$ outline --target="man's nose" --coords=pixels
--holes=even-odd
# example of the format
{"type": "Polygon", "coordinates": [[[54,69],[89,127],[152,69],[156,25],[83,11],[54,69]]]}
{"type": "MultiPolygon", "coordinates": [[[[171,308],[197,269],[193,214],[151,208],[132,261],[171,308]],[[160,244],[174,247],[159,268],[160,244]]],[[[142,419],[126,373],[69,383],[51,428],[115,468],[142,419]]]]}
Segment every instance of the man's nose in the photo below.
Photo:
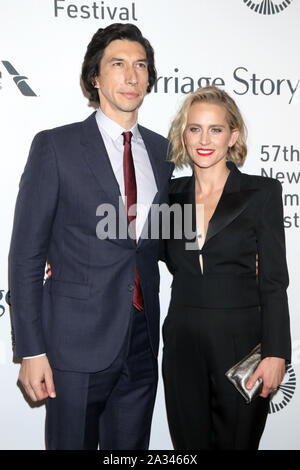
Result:
{"type": "Polygon", "coordinates": [[[127,68],[126,75],[126,81],[127,83],[132,85],[136,85],[138,82],[137,72],[134,66],[130,66],[127,68]]]}

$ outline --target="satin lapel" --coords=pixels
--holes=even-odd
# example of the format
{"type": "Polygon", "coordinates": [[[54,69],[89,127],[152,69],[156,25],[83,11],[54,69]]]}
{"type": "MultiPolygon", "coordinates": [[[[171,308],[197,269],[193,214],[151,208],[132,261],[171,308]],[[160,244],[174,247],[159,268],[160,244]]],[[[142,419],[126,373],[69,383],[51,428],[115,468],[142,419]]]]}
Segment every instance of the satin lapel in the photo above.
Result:
{"type": "Polygon", "coordinates": [[[214,236],[222,230],[227,226],[243,212],[246,208],[252,196],[256,190],[246,190],[235,193],[237,192],[229,193],[223,193],[215,211],[209,223],[207,232],[205,242],[206,243],[214,236]]]}
{"type": "MultiPolygon", "coordinates": [[[[242,174],[233,163],[228,162],[227,165],[231,172],[228,177],[218,204],[208,226],[205,240],[203,247],[209,240],[226,227],[234,220],[245,210],[257,189],[243,189],[241,183],[242,174]]],[[[170,194],[170,205],[178,203],[182,206],[182,214],[189,214],[182,222],[186,235],[192,226],[193,237],[183,237],[194,242],[196,233],[196,217],[195,194],[195,176],[193,174],[183,192],[170,194]],[[184,205],[191,205],[191,209],[184,210],[184,205]]],[[[199,248],[195,245],[196,250],[199,248]]]]}
{"type": "Polygon", "coordinates": [[[206,244],[209,240],[226,227],[244,211],[249,203],[253,195],[256,191],[256,189],[243,189],[241,180],[242,174],[232,162],[227,162],[227,167],[231,170],[225,185],[223,192],[213,215],[209,223],[205,241],[206,244]]]}
{"type": "Polygon", "coordinates": [[[95,118],[95,112],[90,117],[83,122],[83,129],[81,141],[84,151],[84,155],[87,163],[102,190],[103,190],[109,195],[109,199],[107,202],[115,203],[116,207],[118,207],[119,199],[121,196],[119,186],[115,177],[109,158],[95,118]]]}

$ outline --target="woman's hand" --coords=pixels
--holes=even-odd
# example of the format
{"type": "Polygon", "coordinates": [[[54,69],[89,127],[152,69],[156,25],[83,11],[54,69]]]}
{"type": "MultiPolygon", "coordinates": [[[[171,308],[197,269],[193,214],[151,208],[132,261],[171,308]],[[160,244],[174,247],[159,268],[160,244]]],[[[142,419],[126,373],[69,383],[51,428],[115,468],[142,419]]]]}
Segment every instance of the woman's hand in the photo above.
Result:
{"type": "Polygon", "coordinates": [[[260,395],[262,397],[267,397],[271,393],[276,390],[281,383],[283,379],[285,372],[285,359],[281,358],[273,357],[267,357],[262,360],[254,373],[246,385],[247,389],[252,389],[258,378],[262,378],[263,386],[260,395]]]}
{"type": "Polygon", "coordinates": [[[51,266],[48,262],[47,264],[47,268],[46,273],[48,277],[51,277],[52,273],[51,268],[51,266]]]}

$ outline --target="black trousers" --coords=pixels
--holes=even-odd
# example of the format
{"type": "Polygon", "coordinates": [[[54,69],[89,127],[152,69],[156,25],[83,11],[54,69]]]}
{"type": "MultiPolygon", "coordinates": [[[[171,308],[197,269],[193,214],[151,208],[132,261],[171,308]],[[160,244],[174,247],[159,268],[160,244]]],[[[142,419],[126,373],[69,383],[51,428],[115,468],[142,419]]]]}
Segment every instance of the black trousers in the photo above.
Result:
{"type": "Polygon", "coordinates": [[[189,307],[183,307],[179,309],[170,310],[163,326],[164,345],[163,356],[163,374],[168,421],[171,436],[175,450],[222,450],[226,449],[237,450],[253,450],[258,448],[268,413],[269,399],[258,397],[249,405],[225,376],[225,371],[247,354],[260,341],[260,316],[258,308],[228,309],[205,309],[189,307]]]}
{"type": "Polygon", "coordinates": [[[56,398],[47,400],[46,432],[47,450],[94,450],[98,448],[110,450],[131,450],[148,449],[149,444],[151,424],[157,386],[157,361],[154,357],[150,345],[147,328],[145,314],[133,308],[131,324],[123,346],[120,353],[109,368],[96,373],[84,373],[53,370],[56,398]]]}

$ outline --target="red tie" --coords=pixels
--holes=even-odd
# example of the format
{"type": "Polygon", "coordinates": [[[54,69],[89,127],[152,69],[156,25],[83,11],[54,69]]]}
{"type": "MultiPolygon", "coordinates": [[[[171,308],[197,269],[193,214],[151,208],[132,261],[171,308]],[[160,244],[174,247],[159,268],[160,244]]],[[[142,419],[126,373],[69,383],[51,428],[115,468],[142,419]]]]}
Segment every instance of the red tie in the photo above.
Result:
{"type": "MultiPolygon", "coordinates": [[[[131,149],[131,140],[132,134],[129,130],[129,132],[123,132],[124,140],[124,154],[123,159],[124,179],[126,202],[126,210],[128,215],[129,208],[137,203],[137,192],[135,172],[132,154],[131,149]]],[[[139,310],[143,310],[144,308],[143,298],[137,267],[136,265],[134,287],[133,301],[133,305],[139,310]]],[[[131,209],[128,218],[130,223],[134,230],[134,237],[136,241],[136,231],[135,227],[136,217],[136,210],[131,209]]]]}

